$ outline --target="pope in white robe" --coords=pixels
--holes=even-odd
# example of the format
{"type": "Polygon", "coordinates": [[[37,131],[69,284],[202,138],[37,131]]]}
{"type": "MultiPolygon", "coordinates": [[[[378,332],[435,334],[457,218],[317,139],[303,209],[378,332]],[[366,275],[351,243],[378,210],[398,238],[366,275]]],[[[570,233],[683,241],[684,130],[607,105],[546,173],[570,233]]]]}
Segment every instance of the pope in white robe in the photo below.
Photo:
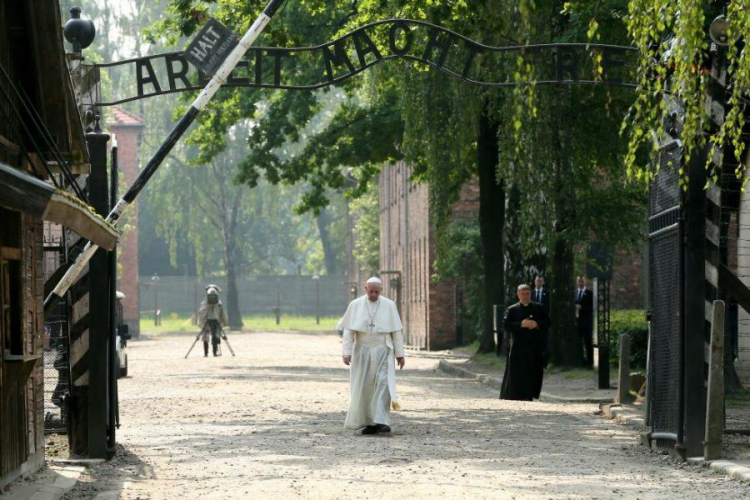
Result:
{"type": "Polygon", "coordinates": [[[352,301],[349,305],[340,325],[343,329],[343,362],[351,366],[350,375],[350,392],[351,400],[345,423],[345,428],[355,430],[363,429],[362,434],[386,433],[391,431],[390,412],[391,408],[400,409],[396,391],[395,368],[396,362],[402,370],[405,363],[403,328],[395,302],[381,296],[382,282],[379,278],[370,278],[366,285],[366,294],[352,301]]]}

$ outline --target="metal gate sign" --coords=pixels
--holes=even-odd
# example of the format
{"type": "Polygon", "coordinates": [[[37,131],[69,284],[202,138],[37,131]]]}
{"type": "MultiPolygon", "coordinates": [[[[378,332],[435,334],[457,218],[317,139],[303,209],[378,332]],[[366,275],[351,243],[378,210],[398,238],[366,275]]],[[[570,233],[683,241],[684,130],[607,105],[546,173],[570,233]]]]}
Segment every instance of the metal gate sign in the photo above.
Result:
{"type": "MultiPolygon", "coordinates": [[[[516,45],[495,47],[482,44],[452,31],[423,21],[403,19],[390,19],[365,25],[330,42],[311,47],[251,47],[222,86],[298,90],[311,90],[338,84],[384,61],[399,59],[435,68],[451,76],[473,84],[491,87],[553,84],[574,85],[583,84],[636,88],[635,74],[637,50],[633,47],[583,43],[555,43],[520,46],[516,45]],[[532,78],[524,82],[515,77],[519,58],[535,70],[532,78]]],[[[119,73],[121,79],[135,78],[136,95],[122,96],[117,100],[97,102],[98,106],[107,106],[167,93],[203,89],[212,73],[237,40],[217,21],[212,19],[184,52],[174,52],[96,65],[114,76],[119,73]]]]}
{"type": "Polygon", "coordinates": [[[215,19],[211,18],[201,30],[184,52],[183,56],[190,63],[206,75],[212,76],[238,42],[238,37],[215,19]]]}

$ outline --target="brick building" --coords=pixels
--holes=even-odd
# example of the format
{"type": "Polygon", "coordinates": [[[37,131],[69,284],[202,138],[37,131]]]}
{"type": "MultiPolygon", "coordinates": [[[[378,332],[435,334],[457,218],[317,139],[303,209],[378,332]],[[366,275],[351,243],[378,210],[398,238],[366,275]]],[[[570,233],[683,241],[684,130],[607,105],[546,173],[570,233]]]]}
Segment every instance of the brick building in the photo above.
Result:
{"type": "Polygon", "coordinates": [[[610,282],[611,308],[616,310],[625,309],[645,309],[648,299],[648,265],[647,260],[648,250],[646,246],[643,249],[629,252],[617,252],[614,257],[612,278],[610,282]]]}
{"type": "MultiPolygon", "coordinates": [[[[118,251],[118,260],[121,266],[118,278],[118,290],[124,294],[125,298],[121,301],[123,306],[123,317],[132,335],[139,336],[139,294],[138,279],[139,275],[138,260],[138,215],[136,202],[126,216],[129,228],[120,240],[118,251]]],[[[118,148],[118,167],[123,176],[121,181],[127,186],[131,185],[139,173],[139,152],[144,123],[142,119],[118,107],[112,107],[108,128],[110,134],[116,137],[118,148]]]]}
{"type": "MultiPolygon", "coordinates": [[[[407,343],[416,347],[435,350],[454,347],[457,336],[457,310],[461,300],[460,283],[447,281],[436,283],[431,280],[433,263],[435,259],[435,231],[430,219],[429,189],[425,184],[410,182],[411,169],[402,162],[382,168],[380,179],[380,255],[385,284],[384,295],[398,302],[404,326],[407,343]]],[[[647,264],[645,251],[617,252],[614,258],[613,275],[611,282],[611,308],[616,309],[644,309],[647,299],[647,264]]],[[[465,186],[459,199],[453,207],[453,218],[474,218],[478,216],[479,202],[478,183],[470,182],[465,186]]],[[[575,283],[570,283],[572,300],[575,283]]]]}
{"type": "MultiPolygon", "coordinates": [[[[457,334],[458,305],[460,301],[460,289],[457,282],[442,281],[437,283],[431,280],[432,266],[435,259],[435,231],[431,220],[429,204],[429,189],[426,185],[410,181],[411,168],[400,162],[383,168],[380,177],[380,237],[381,273],[385,283],[384,295],[397,301],[404,326],[407,344],[424,349],[438,350],[454,347],[457,334]]],[[[477,182],[470,182],[463,190],[459,200],[454,207],[454,218],[476,217],[479,205],[479,195],[477,182]]]]}

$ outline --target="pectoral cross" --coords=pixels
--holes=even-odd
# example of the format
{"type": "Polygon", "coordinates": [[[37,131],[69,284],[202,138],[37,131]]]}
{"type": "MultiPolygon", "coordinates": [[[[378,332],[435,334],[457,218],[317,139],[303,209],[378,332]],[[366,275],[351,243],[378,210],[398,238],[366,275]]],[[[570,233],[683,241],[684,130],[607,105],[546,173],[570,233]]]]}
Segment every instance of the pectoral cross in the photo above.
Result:
{"type": "Polygon", "coordinates": [[[371,321],[368,326],[369,328],[371,333],[374,333],[375,331],[375,325],[374,321],[371,321]]]}

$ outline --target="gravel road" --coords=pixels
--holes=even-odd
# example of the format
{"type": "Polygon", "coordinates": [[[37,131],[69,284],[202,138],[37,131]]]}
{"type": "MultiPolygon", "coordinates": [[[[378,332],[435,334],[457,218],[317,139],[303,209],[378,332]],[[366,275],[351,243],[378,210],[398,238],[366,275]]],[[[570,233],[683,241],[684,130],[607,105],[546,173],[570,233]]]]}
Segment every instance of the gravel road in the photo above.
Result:
{"type": "Polygon", "coordinates": [[[348,401],[348,369],[341,363],[339,337],[329,334],[277,333],[237,333],[229,336],[238,357],[231,357],[225,345],[223,358],[204,358],[199,344],[187,360],[182,358],[194,339],[190,333],[149,336],[130,344],[130,376],[120,381],[121,427],[117,438],[121,448],[114,460],[91,469],[67,498],[86,499],[326,499],[363,498],[386,499],[474,499],[495,498],[604,499],[750,499],[750,486],[698,468],[680,465],[637,444],[637,432],[595,417],[596,405],[498,401],[496,393],[474,382],[450,377],[435,371],[436,359],[407,354],[407,367],[397,378],[403,410],[394,414],[392,436],[361,436],[342,428],[348,401]]]}

